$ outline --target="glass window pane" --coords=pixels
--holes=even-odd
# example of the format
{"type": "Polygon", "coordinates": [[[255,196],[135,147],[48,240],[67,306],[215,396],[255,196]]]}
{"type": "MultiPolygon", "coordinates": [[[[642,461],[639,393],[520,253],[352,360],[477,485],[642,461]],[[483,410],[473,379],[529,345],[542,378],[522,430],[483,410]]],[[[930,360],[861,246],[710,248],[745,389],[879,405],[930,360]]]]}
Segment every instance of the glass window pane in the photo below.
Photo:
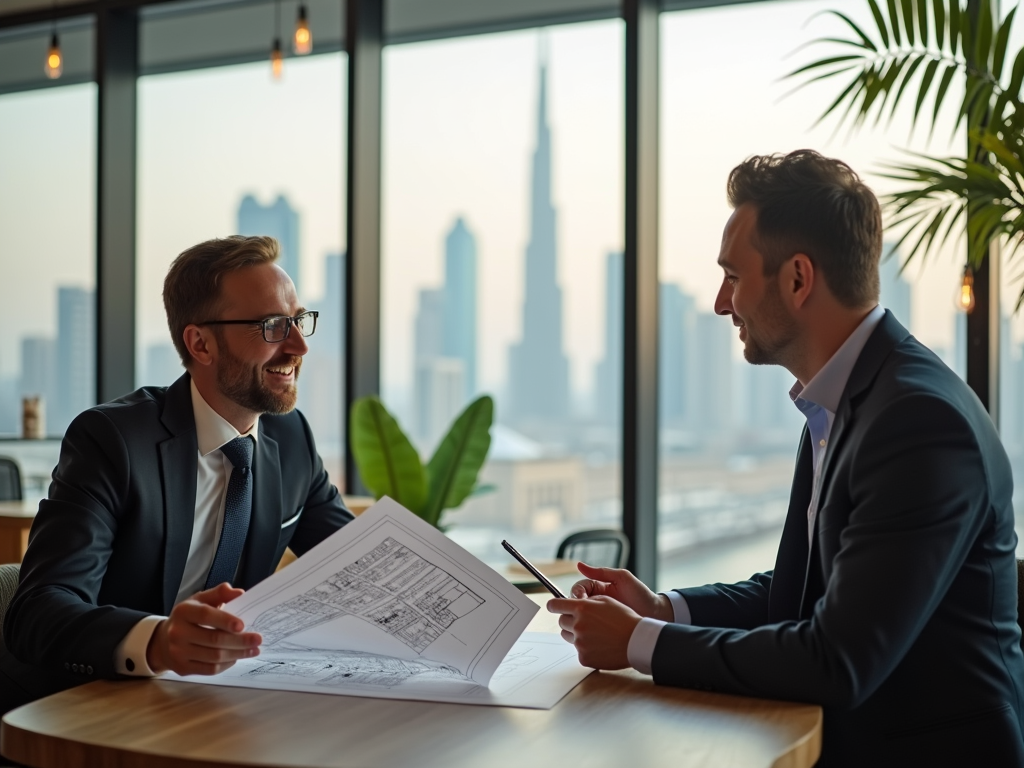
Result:
{"type": "Polygon", "coordinates": [[[621,525],[618,457],[621,362],[621,284],[605,286],[609,265],[620,264],[612,279],[621,275],[623,188],[623,27],[617,20],[388,47],[384,59],[383,292],[383,396],[426,460],[452,420],[471,397],[484,393],[495,396],[496,416],[489,458],[480,480],[497,488],[447,516],[451,536],[488,562],[503,566],[510,560],[499,544],[506,537],[530,558],[551,559],[560,540],[572,530],[621,525]]]}
{"type": "MultiPolygon", "coordinates": [[[[668,588],[715,581],[732,581],[772,568],[787,507],[795,455],[803,419],[786,396],[794,378],[782,368],[747,365],[731,321],[713,315],[713,301],[722,278],[717,259],[723,227],[730,214],[724,189],[729,171],[748,156],[810,148],[847,161],[882,196],[897,184],[882,177],[884,163],[913,160],[902,149],[944,155],[962,151],[964,133],[951,136],[954,114],[940,113],[933,139],[929,143],[927,118],[911,133],[909,111],[876,128],[870,123],[854,134],[830,118],[815,128],[815,121],[842,89],[838,80],[824,82],[786,97],[796,83],[781,80],[785,74],[825,53],[823,48],[794,52],[808,40],[844,32],[835,18],[816,14],[837,7],[833,0],[802,0],[791,2],[759,2],[721,8],[666,13],[661,16],[661,337],[661,472],[659,534],[659,587],[668,588]]],[[[898,273],[901,254],[882,263],[882,302],[915,335],[963,375],[965,357],[963,316],[955,313],[953,301],[965,257],[952,245],[898,273]]],[[[854,4],[847,11],[858,24],[873,24],[867,6],[854,4]]],[[[900,233],[886,231],[887,254],[900,233]]]]}
{"type": "MultiPolygon", "coordinates": [[[[3,272],[0,289],[5,331],[0,337],[0,434],[20,436],[22,429],[22,399],[39,397],[45,433],[60,438],[77,413],[95,404],[95,294],[96,86],[90,83],[0,95],[0,262],[3,272]]],[[[42,494],[56,459],[55,443],[36,460],[22,456],[21,445],[0,443],[0,454],[13,454],[22,461],[26,496],[42,494]]],[[[41,48],[38,63],[41,72],[45,48],[41,48]]]]}
{"type": "Polygon", "coordinates": [[[344,115],[347,58],[342,53],[285,59],[283,78],[274,81],[269,61],[235,66],[142,77],[139,81],[137,359],[137,378],[140,383],[166,386],[184,372],[168,333],[160,291],[170,262],[182,251],[198,242],[237,233],[271,235],[282,245],[280,263],[296,284],[300,301],[321,313],[315,336],[311,336],[299,383],[299,406],[313,427],[319,451],[335,484],[343,485],[343,385],[344,163],[344,115]]]}

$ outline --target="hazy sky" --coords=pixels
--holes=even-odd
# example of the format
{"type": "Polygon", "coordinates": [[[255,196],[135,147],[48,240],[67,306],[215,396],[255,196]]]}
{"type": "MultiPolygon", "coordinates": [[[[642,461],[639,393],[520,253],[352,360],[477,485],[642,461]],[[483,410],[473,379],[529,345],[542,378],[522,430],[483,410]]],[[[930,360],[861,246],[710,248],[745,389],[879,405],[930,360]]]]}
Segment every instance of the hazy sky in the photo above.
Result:
{"type": "MultiPolygon", "coordinates": [[[[559,275],[564,297],[566,344],[576,391],[590,389],[595,364],[603,353],[605,254],[622,246],[623,144],[623,25],[614,20],[385,48],[383,220],[384,382],[395,393],[407,388],[411,376],[413,325],[418,289],[440,284],[444,237],[458,214],[464,216],[478,246],[481,384],[494,389],[505,379],[509,344],[519,338],[530,166],[534,143],[540,40],[546,38],[553,151],[553,192],[558,214],[559,275]]],[[[138,317],[140,345],[167,338],[159,289],[167,265],[178,252],[201,239],[233,233],[238,202],[249,191],[266,204],[283,192],[302,216],[303,292],[308,300],[321,293],[323,255],[343,249],[345,57],[335,54],[287,60],[283,81],[271,81],[268,63],[143,78],[139,85],[138,317]]],[[[906,146],[942,154],[960,152],[943,128],[927,146],[923,130],[911,139],[906,121],[833,138],[834,121],[812,130],[813,121],[839,85],[833,82],[782,100],[790,85],[778,82],[780,75],[817,54],[814,50],[785,58],[805,41],[837,30],[826,17],[806,23],[817,11],[837,5],[834,0],[796,0],[667,14],[662,19],[662,161],[661,254],[663,279],[679,282],[708,309],[721,276],[715,264],[722,227],[729,213],[723,188],[728,170],[751,154],[812,147],[847,160],[881,193],[892,187],[873,173],[906,146]]],[[[93,285],[95,86],[87,85],[0,97],[0,257],[6,333],[0,339],[0,375],[17,370],[17,338],[30,332],[54,333],[56,284],[93,285]]],[[[913,331],[929,344],[950,345],[953,325],[952,296],[962,261],[951,252],[909,275],[914,281],[913,331]]],[[[867,22],[861,3],[843,3],[844,9],[867,22]]]]}

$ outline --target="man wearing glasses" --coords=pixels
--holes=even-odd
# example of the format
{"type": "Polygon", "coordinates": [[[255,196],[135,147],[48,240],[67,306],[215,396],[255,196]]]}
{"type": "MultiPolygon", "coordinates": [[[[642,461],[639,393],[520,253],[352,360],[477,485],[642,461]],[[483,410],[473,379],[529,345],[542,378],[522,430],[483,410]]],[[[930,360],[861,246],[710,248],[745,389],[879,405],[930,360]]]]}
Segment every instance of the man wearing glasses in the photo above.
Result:
{"type": "Polygon", "coordinates": [[[95,679],[155,675],[167,670],[183,674],[215,674],[259,652],[261,638],[221,606],[272,573],[287,546],[301,555],[352,519],[324,469],[305,418],[295,409],[297,379],[318,315],[300,306],[291,279],[276,263],[279,245],[272,238],[236,236],[197,244],[175,259],[163,284],[169,330],[187,372],[168,388],[148,387],[82,413],[68,428],[49,492],[35,519],[18,589],[4,621],[0,652],[0,712],[62,689],[95,679]]]}

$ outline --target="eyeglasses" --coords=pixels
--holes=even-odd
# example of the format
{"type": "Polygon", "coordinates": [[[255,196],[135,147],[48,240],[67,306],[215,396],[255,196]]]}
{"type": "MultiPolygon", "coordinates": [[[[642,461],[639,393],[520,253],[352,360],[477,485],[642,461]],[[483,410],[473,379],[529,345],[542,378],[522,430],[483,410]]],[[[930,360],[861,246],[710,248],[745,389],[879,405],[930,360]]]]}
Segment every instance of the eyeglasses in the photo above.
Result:
{"type": "Polygon", "coordinates": [[[289,335],[292,326],[296,327],[300,335],[304,337],[310,337],[315,332],[319,311],[308,311],[293,317],[285,316],[274,316],[259,320],[214,320],[197,323],[197,325],[225,324],[238,324],[261,325],[264,340],[269,343],[276,343],[284,341],[289,335]]]}

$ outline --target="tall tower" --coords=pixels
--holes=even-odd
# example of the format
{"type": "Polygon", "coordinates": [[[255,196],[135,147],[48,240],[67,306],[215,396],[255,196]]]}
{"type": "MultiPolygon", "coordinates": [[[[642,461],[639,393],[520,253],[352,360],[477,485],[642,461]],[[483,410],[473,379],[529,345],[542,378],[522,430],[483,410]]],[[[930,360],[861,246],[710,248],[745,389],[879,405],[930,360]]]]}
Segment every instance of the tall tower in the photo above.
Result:
{"type": "Polygon", "coordinates": [[[58,333],[56,348],[57,403],[53,409],[48,408],[48,417],[53,418],[55,423],[46,425],[52,434],[62,434],[76,415],[95,404],[95,292],[91,290],[75,287],[59,286],[58,291],[58,333]]]}
{"type": "Polygon", "coordinates": [[[301,297],[300,271],[299,214],[292,207],[284,195],[279,195],[272,205],[262,206],[253,195],[249,194],[242,199],[238,212],[238,233],[244,235],[261,235],[273,237],[280,243],[280,254],[278,263],[291,278],[301,297]]]}
{"type": "Polygon", "coordinates": [[[539,70],[539,77],[536,150],[533,157],[531,194],[530,237],[526,252],[526,272],[521,341],[510,348],[510,362],[509,412],[513,423],[525,424],[566,420],[568,413],[568,361],[563,351],[562,306],[561,290],[557,283],[557,256],[556,245],[557,215],[551,200],[551,140],[546,111],[546,64],[542,58],[539,70]]]}
{"type": "Polygon", "coordinates": [[[445,240],[445,275],[443,313],[443,333],[442,354],[447,357],[463,360],[464,390],[459,399],[464,401],[476,394],[477,342],[477,256],[475,239],[460,216],[445,240]]]}

